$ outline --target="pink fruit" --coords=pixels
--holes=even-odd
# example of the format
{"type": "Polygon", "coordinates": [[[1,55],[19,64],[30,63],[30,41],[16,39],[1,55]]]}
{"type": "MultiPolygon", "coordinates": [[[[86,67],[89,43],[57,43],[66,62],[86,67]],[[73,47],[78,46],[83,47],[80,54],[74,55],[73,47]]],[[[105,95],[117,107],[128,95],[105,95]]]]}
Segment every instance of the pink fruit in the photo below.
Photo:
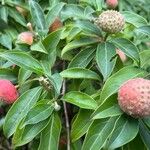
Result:
{"type": "Polygon", "coordinates": [[[18,42],[21,43],[25,44],[32,45],[33,41],[33,33],[31,32],[23,32],[19,34],[18,37],[18,42]]]}
{"type": "Polygon", "coordinates": [[[139,117],[141,117],[150,116],[150,80],[148,80],[141,78],[134,78],[136,79],[131,79],[124,83],[120,88],[118,94],[118,102],[122,110],[126,113],[136,118],[139,117]]]}
{"type": "Polygon", "coordinates": [[[118,4],[118,0],[106,0],[106,3],[109,8],[113,8],[117,7],[118,4]]]}
{"type": "Polygon", "coordinates": [[[21,7],[17,6],[16,5],[16,9],[22,16],[26,17],[24,16],[27,16],[27,10],[21,7]]]}
{"type": "Polygon", "coordinates": [[[123,63],[124,62],[128,59],[127,58],[124,52],[119,49],[116,49],[116,52],[119,56],[123,63]]]}
{"type": "Polygon", "coordinates": [[[18,97],[19,96],[17,91],[15,87],[10,81],[5,79],[1,79],[0,82],[0,99],[6,103],[10,104],[16,101],[18,97]]]}
{"type": "Polygon", "coordinates": [[[49,29],[49,32],[53,32],[61,28],[62,26],[63,28],[63,23],[61,21],[59,17],[57,17],[52,24],[49,29]]]}

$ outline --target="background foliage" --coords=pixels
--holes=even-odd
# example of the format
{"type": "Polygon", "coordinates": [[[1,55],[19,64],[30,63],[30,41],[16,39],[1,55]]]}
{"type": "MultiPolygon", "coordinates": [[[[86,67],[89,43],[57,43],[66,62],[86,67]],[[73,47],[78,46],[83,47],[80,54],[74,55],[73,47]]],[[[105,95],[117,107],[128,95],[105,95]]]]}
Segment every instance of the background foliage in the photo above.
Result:
{"type": "Polygon", "coordinates": [[[149,79],[150,50],[149,45],[150,27],[149,23],[150,19],[150,0],[119,0],[119,4],[116,9],[124,15],[126,23],[124,30],[119,33],[107,36],[102,30],[93,23],[93,19],[98,16],[103,11],[108,9],[103,0],[67,0],[28,0],[0,0],[0,78],[12,81],[18,88],[20,95],[19,99],[11,106],[0,103],[0,145],[2,149],[20,149],[27,148],[31,150],[61,150],[66,149],[70,142],[72,150],[124,149],[139,150],[150,149],[150,130],[150,118],[135,119],[123,113],[118,106],[117,97],[117,92],[121,84],[129,79],[137,77],[143,77],[149,79]],[[17,38],[19,33],[30,30],[27,26],[27,22],[31,22],[35,35],[34,42],[31,46],[19,43],[17,38]],[[54,31],[48,30],[58,16],[64,26],[54,31]],[[124,63],[116,52],[116,49],[121,49],[128,58],[124,63]],[[23,8],[25,10],[25,14],[18,13],[16,6],[23,8]],[[48,87],[43,81],[43,77],[49,83],[48,87]],[[69,123],[67,121],[65,111],[67,111],[69,123]]]}

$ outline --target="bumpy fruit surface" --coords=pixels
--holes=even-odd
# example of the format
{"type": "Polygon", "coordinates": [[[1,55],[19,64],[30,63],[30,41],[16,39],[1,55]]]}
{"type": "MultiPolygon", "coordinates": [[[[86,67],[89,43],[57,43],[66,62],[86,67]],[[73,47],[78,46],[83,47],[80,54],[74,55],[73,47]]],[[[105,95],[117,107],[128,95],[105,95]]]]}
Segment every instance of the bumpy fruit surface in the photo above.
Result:
{"type": "Polygon", "coordinates": [[[119,56],[122,62],[125,62],[127,59],[127,57],[123,51],[119,49],[116,49],[116,52],[119,56]]]}
{"type": "Polygon", "coordinates": [[[118,95],[118,102],[122,110],[126,113],[136,118],[141,117],[150,116],[150,80],[148,80],[141,78],[137,78],[129,80],[122,85],[119,90],[118,95]]]}
{"type": "Polygon", "coordinates": [[[0,99],[6,103],[10,104],[16,101],[18,97],[18,93],[15,87],[9,80],[1,79],[0,82],[0,99]]]}
{"type": "Polygon", "coordinates": [[[106,3],[109,8],[113,8],[117,7],[118,4],[118,0],[106,0],[106,3]]]}
{"type": "Polygon", "coordinates": [[[49,30],[49,32],[51,32],[55,31],[63,26],[63,24],[60,19],[58,16],[50,27],[49,30]]]}
{"type": "Polygon", "coordinates": [[[32,32],[23,32],[19,34],[18,37],[18,42],[21,43],[29,45],[32,45],[33,42],[33,38],[34,36],[32,32]]]}
{"type": "Polygon", "coordinates": [[[123,15],[118,12],[114,10],[107,10],[100,14],[100,16],[96,19],[95,23],[104,31],[110,33],[115,33],[120,32],[123,28],[125,23],[123,15]]]}

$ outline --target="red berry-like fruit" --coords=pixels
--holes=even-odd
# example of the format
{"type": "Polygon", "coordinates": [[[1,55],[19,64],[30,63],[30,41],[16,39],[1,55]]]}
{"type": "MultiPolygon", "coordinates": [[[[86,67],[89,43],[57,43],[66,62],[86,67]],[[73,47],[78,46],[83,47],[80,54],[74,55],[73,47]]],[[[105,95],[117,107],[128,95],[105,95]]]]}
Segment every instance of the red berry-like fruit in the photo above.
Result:
{"type": "Polygon", "coordinates": [[[6,103],[9,104],[10,104],[16,101],[19,95],[15,87],[10,81],[5,79],[1,79],[0,82],[0,100],[1,100],[6,103]]]}
{"type": "Polygon", "coordinates": [[[118,94],[118,102],[122,110],[129,115],[136,118],[141,117],[143,117],[150,116],[150,80],[148,80],[141,78],[134,78],[136,79],[131,79],[124,83],[120,88],[118,94]]]}
{"type": "Polygon", "coordinates": [[[116,49],[116,52],[119,56],[122,62],[124,62],[128,59],[127,58],[124,52],[119,49],[116,49]]]}
{"type": "Polygon", "coordinates": [[[28,45],[32,45],[33,41],[33,38],[34,36],[32,32],[23,32],[19,34],[18,37],[18,43],[27,44],[28,45]]]}
{"type": "Polygon", "coordinates": [[[106,0],[106,3],[109,8],[113,8],[117,7],[118,4],[118,0],[106,0]]]}
{"type": "Polygon", "coordinates": [[[49,32],[53,32],[57,30],[62,27],[63,27],[63,23],[61,21],[59,17],[57,17],[50,27],[49,30],[49,32]]]}

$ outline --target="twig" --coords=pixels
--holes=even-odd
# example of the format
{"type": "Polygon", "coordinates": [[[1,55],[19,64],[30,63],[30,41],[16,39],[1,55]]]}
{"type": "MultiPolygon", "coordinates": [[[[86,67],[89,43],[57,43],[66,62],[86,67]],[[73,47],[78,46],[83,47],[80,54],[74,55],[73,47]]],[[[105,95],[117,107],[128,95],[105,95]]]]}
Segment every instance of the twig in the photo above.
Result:
{"type": "MultiPolygon", "coordinates": [[[[63,104],[64,110],[65,119],[66,123],[65,121],[66,125],[67,139],[67,150],[71,150],[71,146],[69,145],[71,145],[70,136],[70,127],[68,114],[66,102],[64,101],[63,100],[63,104]]],[[[66,82],[64,79],[62,87],[62,95],[64,95],[66,90],[66,82]]]]}

